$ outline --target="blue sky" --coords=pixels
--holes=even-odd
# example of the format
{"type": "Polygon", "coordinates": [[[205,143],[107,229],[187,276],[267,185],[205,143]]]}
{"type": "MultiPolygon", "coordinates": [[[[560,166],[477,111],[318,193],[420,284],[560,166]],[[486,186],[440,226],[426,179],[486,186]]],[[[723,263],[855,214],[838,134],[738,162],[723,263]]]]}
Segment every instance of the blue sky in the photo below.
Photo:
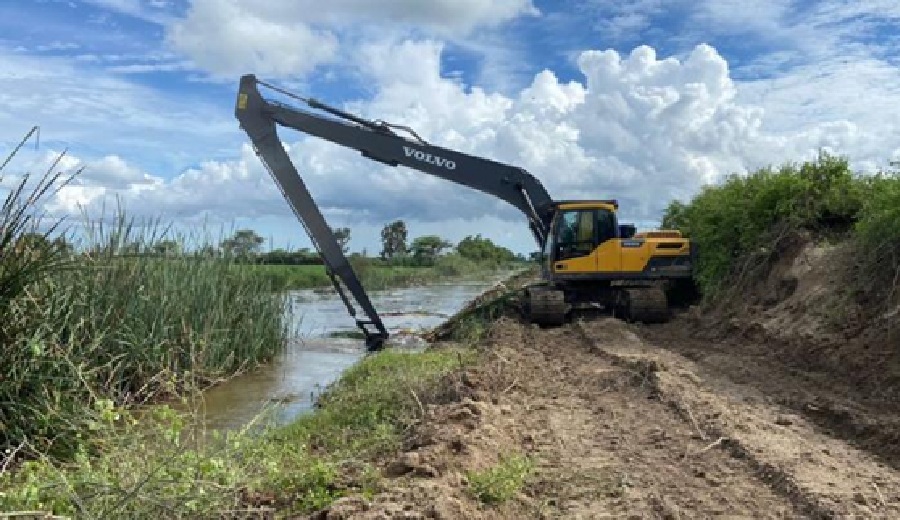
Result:
{"type": "MultiPolygon", "coordinates": [[[[232,117],[233,97],[240,74],[246,72],[371,117],[410,124],[434,142],[523,166],[536,175],[558,198],[615,197],[623,201],[622,218],[652,227],[669,199],[685,198],[727,174],[783,161],[808,159],[822,147],[849,156],[858,170],[873,171],[900,157],[898,122],[891,110],[900,95],[900,3],[882,0],[844,1],[635,0],[630,2],[523,0],[254,1],[250,0],[0,0],[0,147],[7,151],[34,123],[41,126],[40,149],[30,148],[14,165],[21,171],[38,169],[65,147],[69,152],[63,167],[87,166],[81,178],[48,206],[54,213],[96,213],[118,197],[130,212],[191,226],[204,220],[227,226],[253,226],[279,246],[308,243],[232,117]]],[[[455,240],[479,232],[518,251],[529,251],[531,239],[520,214],[486,196],[407,170],[389,169],[294,132],[280,134],[332,223],[353,228],[352,248],[377,252],[380,226],[396,218],[407,219],[412,236],[434,232],[455,240]]]]}

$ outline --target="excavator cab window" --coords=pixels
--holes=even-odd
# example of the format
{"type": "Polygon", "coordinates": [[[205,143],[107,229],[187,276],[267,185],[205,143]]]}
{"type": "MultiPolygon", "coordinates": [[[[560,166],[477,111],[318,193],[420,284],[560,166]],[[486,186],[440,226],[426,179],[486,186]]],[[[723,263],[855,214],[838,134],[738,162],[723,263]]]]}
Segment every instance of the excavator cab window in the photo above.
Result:
{"type": "Polygon", "coordinates": [[[602,209],[597,210],[598,244],[601,244],[610,239],[618,238],[618,226],[616,217],[614,213],[608,210],[602,209]]]}
{"type": "Polygon", "coordinates": [[[559,213],[555,221],[554,233],[555,237],[554,260],[564,260],[589,255],[600,244],[611,239],[618,238],[617,218],[613,212],[603,209],[579,209],[577,210],[565,210],[559,213]]]}
{"type": "Polygon", "coordinates": [[[594,210],[572,210],[564,211],[557,217],[556,235],[555,260],[562,260],[589,255],[596,245],[595,225],[596,219],[594,210]]]}

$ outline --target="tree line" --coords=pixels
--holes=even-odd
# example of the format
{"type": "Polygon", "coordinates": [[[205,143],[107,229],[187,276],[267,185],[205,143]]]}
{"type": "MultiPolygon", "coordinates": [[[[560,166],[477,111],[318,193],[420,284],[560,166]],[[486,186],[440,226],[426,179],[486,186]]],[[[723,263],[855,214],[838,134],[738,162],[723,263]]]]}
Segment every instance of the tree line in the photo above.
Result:
{"type": "MultiPolygon", "coordinates": [[[[192,256],[210,258],[228,258],[251,263],[277,265],[319,265],[323,263],[317,251],[307,247],[290,250],[280,248],[269,251],[262,251],[265,240],[254,229],[238,229],[229,237],[216,244],[206,244],[189,251],[182,242],[174,239],[137,240],[119,243],[112,239],[108,245],[95,245],[86,250],[76,251],[76,247],[63,236],[50,241],[43,235],[36,233],[25,234],[19,240],[18,249],[32,251],[54,249],[70,254],[92,255],[113,253],[117,256],[154,257],[181,256],[192,256]]],[[[332,228],[334,235],[344,254],[353,259],[368,259],[388,265],[431,266],[441,255],[454,253],[476,262],[504,263],[516,261],[527,261],[524,256],[494,243],[480,234],[467,236],[455,244],[437,235],[421,235],[410,240],[406,223],[401,219],[384,225],[381,231],[381,251],[375,256],[370,256],[366,248],[360,252],[348,253],[351,231],[348,227],[332,228]]]]}

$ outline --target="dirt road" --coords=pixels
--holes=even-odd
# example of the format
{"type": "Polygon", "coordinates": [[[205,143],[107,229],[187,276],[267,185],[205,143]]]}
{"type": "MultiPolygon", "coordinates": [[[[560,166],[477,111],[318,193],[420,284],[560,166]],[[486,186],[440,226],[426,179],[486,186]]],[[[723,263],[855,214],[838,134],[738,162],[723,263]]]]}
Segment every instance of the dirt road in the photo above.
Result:
{"type": "MultiPolygon", "coordinates": [[[[494,323],[483,361],[460,377],[460,401],[427,407],[425,418],[411,437],[404,453],[386,465],[387,489],[370,500],[344,498],[320,516],[336,518],[900,518],[900,474],[882,448],[880,457],[863,448],[878,448],[875,438],[884,439],[883,421],[871,427],[870,444],[858,443],[846,428],[827,429],[815,402],[847,402],[850,396],[815,379],[801,378],[754,360],[752,352],[735,356],[720,347],[703,348],[689,339],[666,334],[666,328],[649,329],[602,317],[549,330],[528,326],[510,317],[494,323]],[[536,466],[517,496],[499,505],[486,505],[474,497],[466,474],[496,466],[504,454],[527,454],[536,466]]],[[[854,417],[872,417],[859,411],[854,417]]]]}

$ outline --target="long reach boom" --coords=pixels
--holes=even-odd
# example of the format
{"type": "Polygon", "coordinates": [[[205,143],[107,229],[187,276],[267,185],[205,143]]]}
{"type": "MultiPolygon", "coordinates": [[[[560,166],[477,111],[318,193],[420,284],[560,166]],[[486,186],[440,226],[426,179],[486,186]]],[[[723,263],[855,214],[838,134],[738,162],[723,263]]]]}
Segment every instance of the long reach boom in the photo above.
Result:
{"type": "Polygon", "coordinates": [[[430,144],[408,127],[364,119],[313,99],[300,97],[258,80],[254,75],[241,76],[235,110],[241,128],[247,133],[257,154],[276,182],[322,258],[332,283],[357,325],[364,332],[367,350],[380,350],[389,335],[365,290],[278,137],[276,124],[300,131],[358,151],[367,158],[392,166],[406,166],[495,196],[518,208],[526,217],[539,248],[543,249],[549,230],[553,201],[541,183],[524,169],[430,144]],[[322,113],[317,113],[264,98],[258,90],[259,85],[278,91],[322,113]],[[361,308],[367,319],[356,318],[356,312],[340,281],[361,308]],[[410,137],[399,135],[397,130],[406,132],[410,137]]]}

